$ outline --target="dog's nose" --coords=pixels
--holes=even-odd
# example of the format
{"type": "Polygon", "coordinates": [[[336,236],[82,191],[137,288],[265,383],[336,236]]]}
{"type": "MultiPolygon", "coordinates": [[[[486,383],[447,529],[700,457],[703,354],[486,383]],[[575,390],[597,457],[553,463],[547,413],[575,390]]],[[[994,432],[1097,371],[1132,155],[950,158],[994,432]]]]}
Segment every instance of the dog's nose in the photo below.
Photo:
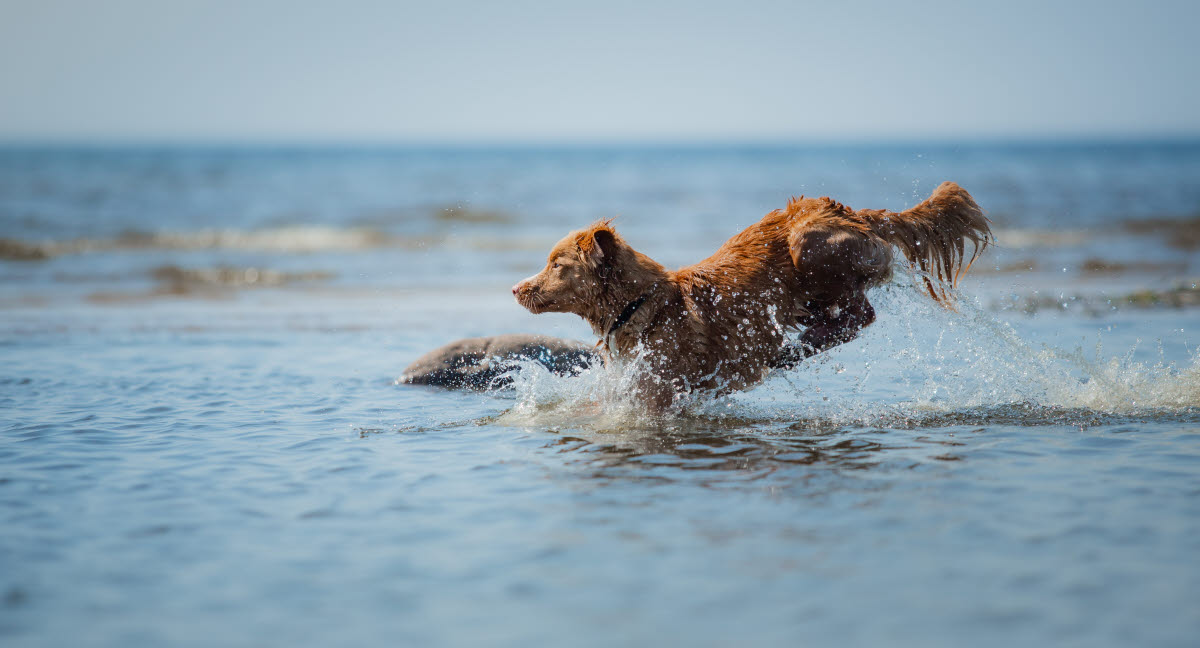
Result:
{"type": "Polygon", "coordinates": [[[520,282],[512,287],[512,294],[516,297],[518,293],[520,288],[520,282]]]}

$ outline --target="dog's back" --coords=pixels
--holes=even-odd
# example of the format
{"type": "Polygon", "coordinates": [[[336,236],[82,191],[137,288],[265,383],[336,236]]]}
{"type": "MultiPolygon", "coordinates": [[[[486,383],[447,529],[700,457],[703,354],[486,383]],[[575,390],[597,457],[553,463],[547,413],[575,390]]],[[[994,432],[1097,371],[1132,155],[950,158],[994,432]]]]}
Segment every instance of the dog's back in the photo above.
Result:
{"type": "Polygon", "coordinates": [[[893,265],[893,245],[921,272],[931,297],[944,302],[961,274],[989,242],[991,235],[987,220],[971,196],[955,183],[945,182],[927,200],[901,213],[878,210],[853,210],[827,197],[792,199],[785,209],[774,211],[727,241],[711,257],[673,273],[676,280],[696,294],[718,295],[725,308],[739,309],[742,301],[770,303],[779,316],[803,318],[889,280],[893,265]],[[965,242],[973,242],[972,255],[966,256],[965,242]]]}

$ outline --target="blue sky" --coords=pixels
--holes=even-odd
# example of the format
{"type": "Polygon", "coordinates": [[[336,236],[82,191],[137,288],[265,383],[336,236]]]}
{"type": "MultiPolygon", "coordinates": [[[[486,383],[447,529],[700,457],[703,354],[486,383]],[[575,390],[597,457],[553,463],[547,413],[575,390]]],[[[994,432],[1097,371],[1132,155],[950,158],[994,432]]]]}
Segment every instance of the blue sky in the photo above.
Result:
{"type": "Polygon", "coordinates": [[[828,2],[460,2],[103,0],[0,0],[0,140],[449,141],[528,140],[826,139],[1184,135],[1200,135],[1200,46],[1194,32],[1200,21],[1200,2],[828,2]]]}

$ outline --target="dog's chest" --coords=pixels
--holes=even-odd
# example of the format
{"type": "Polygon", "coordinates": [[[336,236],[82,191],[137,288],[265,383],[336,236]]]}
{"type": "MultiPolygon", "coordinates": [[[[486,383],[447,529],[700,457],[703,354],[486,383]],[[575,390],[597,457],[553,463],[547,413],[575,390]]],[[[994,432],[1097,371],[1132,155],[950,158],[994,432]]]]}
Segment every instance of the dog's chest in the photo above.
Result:
{"type": "Polygon", "coordinates": [[[659,377],[675,384],[682,389],[738,389],[761,381],[770,362],[784,343],[783,327],[776,319],[777,308],[747,295],[720,299],[697,299],[689,294],[663,305],[653,316],[642,320],[636,318],[606,341],[609,352],[624,359],[642,358],[659,377]]]}

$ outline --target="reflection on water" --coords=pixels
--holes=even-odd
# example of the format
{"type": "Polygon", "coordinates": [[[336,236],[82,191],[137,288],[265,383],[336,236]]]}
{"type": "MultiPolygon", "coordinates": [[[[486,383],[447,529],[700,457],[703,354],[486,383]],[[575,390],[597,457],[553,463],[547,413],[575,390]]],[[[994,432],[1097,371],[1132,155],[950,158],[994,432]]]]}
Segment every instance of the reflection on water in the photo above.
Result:
{"type": "MultiPolygon", "coordinates": [[[[588,439],[564,435],[547,446],[563,453],[578,453],[574,460],[587,462],[600,472],[606,468],[627,464],[637,464],[648,468],[666,466],[687,470],[736,471],[763,476],[782,465],[819,465],[830,468],[847,469],[865,469],[874,466],[885,457],[879,453],[893,448],[886,443],[866,439],[860,434],[839,430],[807,436],[766,436],[728,431],[724,433],[693,429],[665,431],[659,434],[624,434],[619,441],[596,438],[588,439]]],[[[947,441],[939,440],[937,444],[950,445],[947,441]]]]}
{"type": "MultiPolygon", "coordinates": [[[[916,414],[879,415],[867,426],[851,426],[820,418],[789,421],[727,417],[688,416],[641,420],[641,425],[619,429],[587,428],[550,428],[543,431],[557,436],[544,446],[573,463],[588,466],[597,477],[632,476],[612,471],[617,468],[638,468],[638,477],[670,480],[672,469],[687,471],[736,471],[744,474],[740,479],[763,479],[791,466],[810,466],[825,470],[909,469],[935,462],[960,461],[964,457],[954,451],[966,445],[961,439],[964,435],[986,437],[990,429],[1034,426],[1079,432],[1096,429],[1105,434],[1131,431],[1145,425],[1200,426],[1200,406],[1178,409],[1148,409],[1140,412],[1108,413],[1082,408],[1051,407],[1022,403],[916,414]]],[[[482,426],[505,420],[504,414],[474,422],[482,426]]]]}

